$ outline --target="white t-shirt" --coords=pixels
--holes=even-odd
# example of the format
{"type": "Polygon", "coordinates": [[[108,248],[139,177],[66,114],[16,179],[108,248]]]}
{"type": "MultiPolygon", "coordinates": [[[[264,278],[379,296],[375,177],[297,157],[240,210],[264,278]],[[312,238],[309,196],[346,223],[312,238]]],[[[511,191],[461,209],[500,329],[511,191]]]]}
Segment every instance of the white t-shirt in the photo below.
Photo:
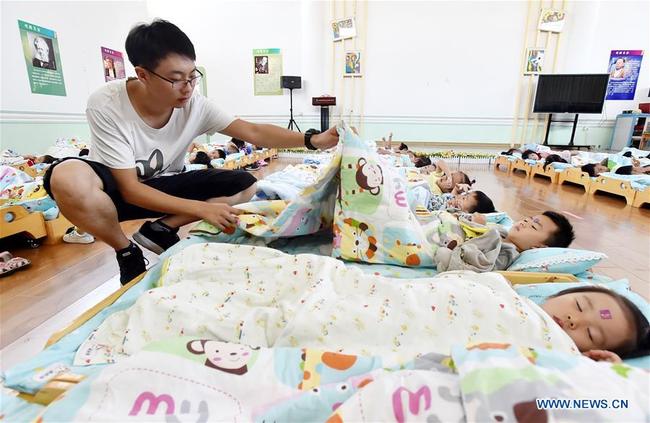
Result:
{"type": "Polygon", "coordinates": [[[175,109],[166,125],[159,129],[152,128],[144,122],[134,109],[128,97],[125,80],[109,82],[92,94],[88,100],[86,112],[91,131],[91,138],[89,159],[104,164],[110,168],[119,169],[136,168],[139,180],[144,180],[163,174],[179,172],[183,169],[186,150],[195,138],[206,133],[211,135],[224,129],[234,121],[232,117],[196,91],[184,107],[175,109]]]}

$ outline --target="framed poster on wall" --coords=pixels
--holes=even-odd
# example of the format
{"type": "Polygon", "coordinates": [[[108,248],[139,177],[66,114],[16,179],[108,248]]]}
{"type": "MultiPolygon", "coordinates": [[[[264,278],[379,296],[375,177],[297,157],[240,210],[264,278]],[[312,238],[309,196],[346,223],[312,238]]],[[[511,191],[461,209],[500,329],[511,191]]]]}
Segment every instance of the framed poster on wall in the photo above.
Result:
{"type": "Polygon", "coordinates": [[[356,26],[354,18],[344,18],[346,19],[335,20],[331,22],[333,41],[338,41],[342,40],[356,37],[356,26]]]}
{"type": "Polygon", "coordinates": [[[344,76],[348,77],[357,76],[362,76],[361,68],[362,62],[362,51],[346,51],[345,56],[345,65],[344,76]]]}
{"type": "Polygon", "coordinates": [[[253,53],[254,95],[282,95],[281,79],[282,73],[282,58],[280,49],[254,49],[253,53]]]}
{"type": "Polygon", "coordinates": [[[635,92],[644,51],[642,50],[611,50],[608,68],[610,78],[608,83],[606,100],[633,100],[635,97],[635,92]]]}
{"type": "Polygon", "coordinates": [[[566,13],[563,11],[552,9],[543,9],[540,14],[540,18],[538,28],[541,31],[558,33],[562,32],[566,17],[566,13]]]}
{"type": "Polygon", "coordinates": [[[528,48],[526,51],[526,60],[525,64],[524,75],[533,75],[542,73],[543,69],[543,65],[545,53],[545,49],[533,48],[528,48]]]}
{"type": "Polygon", "coordinates": [[[117,79],[123,79],[127,76],[125,74],[124,61],[123,56],[121,52],[104,47],[101,47],[101,52],[104,72],[105,82],[111,81],[117,79]]]}
{"type": "Polygon", "coordinates": [[[66,96],[66,92],[58,43],[56,32],[50,29],[44,28],[18,19],[18,23],[23,51],[28,74],[31,92],[36,94],[40,94],[60,96],[66,96]]]}

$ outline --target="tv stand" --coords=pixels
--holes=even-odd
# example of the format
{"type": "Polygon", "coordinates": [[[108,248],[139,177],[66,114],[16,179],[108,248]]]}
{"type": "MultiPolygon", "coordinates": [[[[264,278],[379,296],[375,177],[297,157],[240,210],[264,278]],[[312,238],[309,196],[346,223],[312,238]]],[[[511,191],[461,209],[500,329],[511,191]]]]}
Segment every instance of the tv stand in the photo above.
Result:
{"type": "Polygon", "coordinates": [[[568,150],[586,148],[584,149],[590,150],[592,146],[586,145],[574,145],[574,139],[576,130],[579,116],[579,114],[575,114],[570,141],[568,145],[548,145],[548,139],[552,122],[572,122],[567,120],[553,120],[553,114],[549,114],[548,122],[546,128],[545,137],[543,145],[550,147],[561,147],[568,150]]]}

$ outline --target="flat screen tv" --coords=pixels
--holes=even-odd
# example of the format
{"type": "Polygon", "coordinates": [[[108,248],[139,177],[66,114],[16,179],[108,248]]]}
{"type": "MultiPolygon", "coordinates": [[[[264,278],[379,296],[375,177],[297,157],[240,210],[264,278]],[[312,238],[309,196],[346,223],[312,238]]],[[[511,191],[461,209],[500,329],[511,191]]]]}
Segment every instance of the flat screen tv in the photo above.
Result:
{"type": "Polygon", "coordinates": [[[561,113],[584,114],[600,114],[602,111],[609,78],[609,74],[540,74],[538,81],[533,113],[561,113]]]}

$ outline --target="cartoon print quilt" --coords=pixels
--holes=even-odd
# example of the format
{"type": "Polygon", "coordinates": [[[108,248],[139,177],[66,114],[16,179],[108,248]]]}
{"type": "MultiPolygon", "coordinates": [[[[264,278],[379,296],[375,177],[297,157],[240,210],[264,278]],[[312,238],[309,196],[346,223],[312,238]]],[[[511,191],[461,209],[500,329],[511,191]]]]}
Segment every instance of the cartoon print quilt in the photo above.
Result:
{"type": "Polygon", "coordinates": [[[433,268],[436,264],[436,252],[440,246],[460,245],[465,237],[466,230],[456,217],[446,212],[431,213],[425,207],[411,208],[408,201],[408,190],[414,186],[409,176],[399,169],[384,163],[377,151],[363,141],[348,127],[343,123],[339,126],[340,142],[332,159],[322,171],[315,182],[307,187],[291,201],[256,201],[237,206],[245,211],[239,218],[238,225],[223,232],[206,222],[200,223],[192,230],[193,234],[205,236],[212,241],[245,244],[265,245],[280,238],[300,236],[328,230],[333,231],[332,256],[346,260],[366,263],[433,268]]]}
{"type": "Polygon", "coordinates": [[[111,363],[138,352],[148,343],[176,336],[194,336],[257,346],[308,347],[365,355],[379,354],[399,362],[425,352],[433,351],[448,354],[452,345],[486,341],[504,342],[540,348],[552,348],[575,353],[575,345],[564,331],[534,303],[518,295],[501,275],[493,273],[449,272],[434,278],[396,279],[367,274],[332,258],[312,254],[290,255],[269,248],[228,244],[203,243],[191,245],[168,259],[157,288],[148,290],[129,308],[112,314],[78,348],[74,365],[111,363]]]}
{"type": "Polygon", "coordinates": [[[647,372],[621,364],[597,363],[585,358],[555,351],[537,350],[493,343],[454,347],[450,355],[427,353],[395,366],[387,366],[381,356],[366,357],[308,348],[260,348],[202,338],[179,337],[150,344],[135,355],[88,378],[43,411],[39,421],[48,422],[71,421],[197,421],[305,422],[446,421],[488,421],[521,422],[544,421],[647,421],[650,416],[648,408],[647,372]],[[575,407],[586,402],[597,406],[577,408],[552,406],[547,400],[562,400],[575,407]]]}

